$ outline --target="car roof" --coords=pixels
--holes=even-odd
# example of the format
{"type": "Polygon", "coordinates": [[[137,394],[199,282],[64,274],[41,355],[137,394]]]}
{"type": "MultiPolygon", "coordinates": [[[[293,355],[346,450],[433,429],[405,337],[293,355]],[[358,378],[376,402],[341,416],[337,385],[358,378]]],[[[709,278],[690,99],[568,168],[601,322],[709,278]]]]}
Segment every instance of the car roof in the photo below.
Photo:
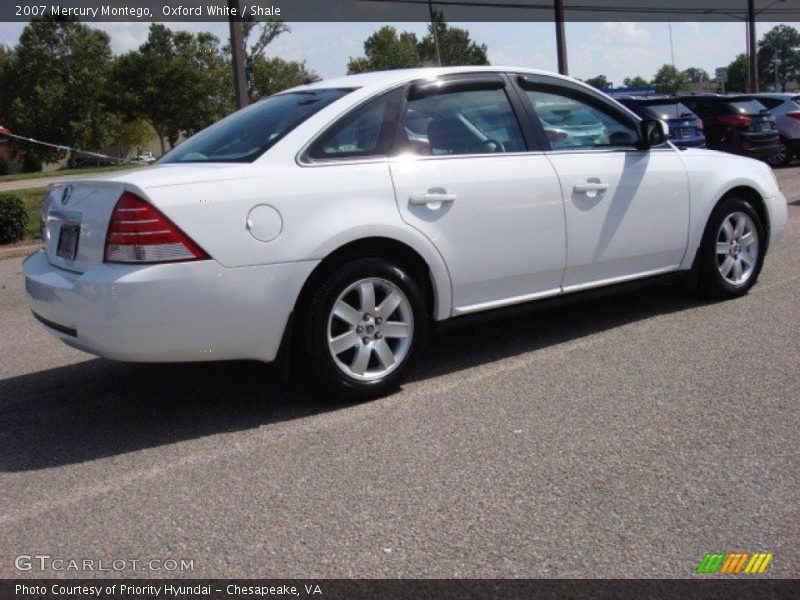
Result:
{"type": "MultiPolygon", "coordinates": [[[[500,73],[509,72],[514,73],[546,75],[572,82],[577,80],[551,72],[542,70],[510,66],[487,66],[429,67],[373,72],[349,75],[321,80],[286,90],[286,92],[331,88],[371,88],[378,89],[400,84],[419,79],[435,78],[444,75],[464,73],[500,73]]],[[[594,89],[585,84],[587,88],[594,89]]]]}

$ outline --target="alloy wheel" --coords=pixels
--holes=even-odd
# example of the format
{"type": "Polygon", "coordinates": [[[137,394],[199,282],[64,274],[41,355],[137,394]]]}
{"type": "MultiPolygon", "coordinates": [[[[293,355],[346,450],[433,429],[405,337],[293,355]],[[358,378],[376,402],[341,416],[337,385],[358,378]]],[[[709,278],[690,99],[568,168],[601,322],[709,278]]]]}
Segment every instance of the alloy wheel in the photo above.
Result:
{"type": "Polygon", "coordinates": [[[328,319],[327,336],[328,349],[337,367],[348,376],[361,381],[371,381],[381,379],[397,368],[409,353],[414,332],[414,319],[411,305],[405,293],[393,282],[380,278],[366,278],[349,285],[334,302],[328,319]]]}
{"type": "Polygon", "coordinates": [[[716,248],[717,265],[721,276],[728,284],[738,287],[744,285],[752,275],[756,267],[759,255],[759,242],[757,228],[751,217],[743,212],[737,211],[727,216],[723,221],[717,233],[716,248]]]}

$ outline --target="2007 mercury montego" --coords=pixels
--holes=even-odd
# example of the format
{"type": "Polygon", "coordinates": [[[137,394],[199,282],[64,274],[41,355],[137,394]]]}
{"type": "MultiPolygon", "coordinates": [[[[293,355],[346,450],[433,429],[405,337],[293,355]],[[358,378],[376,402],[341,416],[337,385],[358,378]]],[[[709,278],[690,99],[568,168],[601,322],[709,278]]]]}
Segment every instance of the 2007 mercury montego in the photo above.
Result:
{"type": "Polygon", "coordinates": [[[694,274],[702,292],[726,299],[744,294],[756,282],[767,250],[777,241],[786,220],[786,202],[768,165],[750,159],[701,149],[679,149],[669,143],[664,122],[641,119],[609,97],[578,81],[545,72],[514,68],[472,67],[407,70],[357,75],[305,85],[277,94],[231,115],[179,145],[151,167],[51,186],[42,211],[45,248],[26,259],[24,270],[33,313],[48,331],[72,346],[109,358],[134,361],[274,360],[288,339],[302,352],[314,378],[342,396],[367,397],[383,393],[401,383],[423,347],[431,323],[465,314],[663,274],[694,274]]]}

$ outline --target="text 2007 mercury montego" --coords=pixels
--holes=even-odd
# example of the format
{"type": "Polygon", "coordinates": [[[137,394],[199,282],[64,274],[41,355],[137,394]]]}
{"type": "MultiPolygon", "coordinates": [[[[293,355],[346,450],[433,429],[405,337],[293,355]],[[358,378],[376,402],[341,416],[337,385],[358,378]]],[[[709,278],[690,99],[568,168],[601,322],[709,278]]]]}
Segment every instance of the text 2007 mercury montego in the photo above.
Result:
{"type": "Polygon", "coordinates": [[[401,383],[420,354],[433,323],[457,316],[665,274],[687,274],[703,294],[725,299],[740,296],[755,284],[767,252],[779,237],[787,216],[786,202],[769,167],[752,159],[672,145],[662,121],[642,120],[614,100],[577,81],[545,72],[514,68],[470,67],[406,70],[350,76],[293,88],[238,111],[177,146],[153,166],[50,186],[42,211],[44,247],[24,261],[26,285],[33,314],[46,330],[72,346],[100,356],[129,361],[275,360],[289,344],[312,378],[337,394],[362,399],[385,393],[401,383]]]}

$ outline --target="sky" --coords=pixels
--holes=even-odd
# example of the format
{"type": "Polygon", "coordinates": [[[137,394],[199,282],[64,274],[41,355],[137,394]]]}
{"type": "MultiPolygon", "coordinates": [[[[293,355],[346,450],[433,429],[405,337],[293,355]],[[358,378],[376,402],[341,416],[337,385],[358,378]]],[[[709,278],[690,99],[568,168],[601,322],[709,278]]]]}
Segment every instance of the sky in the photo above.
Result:
{"type": "MultiPolygon", "coordinates": [[[[621,85],[625,77],[640,75],[649,80],[662,64],[672,62],[669,25],[664,22],[606,22],[602,23],[568,23],[566,27],[570,75],[583,79],[603,74],[615,85],[621,85]]],[[[328,23],[290,22],[291,32],[283,35],[267,48],[267,55],[292,60],[305,60],[307,65],[325,78],[346,74],[348,58],[363,55],[363,41],[383,23],[328,23]]],[[[451,25],[467,28],[474,40],[487,45],[490,62],[495,65],[516,66],[556,71],[555,29],[553,23],[539,22],[517,23],[486,22],[482,23],[455,23],[451,25]]],[[[713,75],[715,67],[727,66],[737,54],[745,52],[745,23],[682,22],[671,24],[675,65],[680,69],[699,66],[713,75]]],[[[109,32],[113,51],[118,54],[135,49],[146,39],[149,23],[96,23],[92,25],[109,32]]],[[[168,23],[169,28],[212,32],[222,40],[228,37],[228,23],[201,22],[197,23],[168,23]]],[[[25,23],[0,22],[0,43],[14,46],[25,23]]],[[[400,31],[413,31],[421,37],[426,33],[426,23],[392,23],[400,31]]],[[[757,38],[779,23],[759,23],[757,27],[757,38]]]]}

